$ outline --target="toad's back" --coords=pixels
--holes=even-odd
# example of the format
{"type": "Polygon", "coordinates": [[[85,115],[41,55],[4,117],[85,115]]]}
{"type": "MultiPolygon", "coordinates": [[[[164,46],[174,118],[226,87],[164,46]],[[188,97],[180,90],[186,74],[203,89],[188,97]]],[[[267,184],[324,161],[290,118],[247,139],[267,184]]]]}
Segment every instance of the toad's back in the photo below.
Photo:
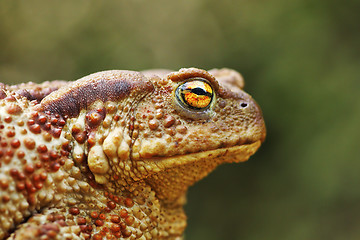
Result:
{"type": "Polygon", "coordinates": [[[226,69],[206,71],[189,67],[176,72],[158,71],[135,72],[131,71],[108,71],[96,73],[73,82],[56,81],[39,84],[31,83],[13,86],[1,85],[0,108],[0,239],[180,239],[186,226],[186,217],[183,210],[187,188],[205,176],[221,163],[246,161],[257,149],[265,138],[265,126],[260,109],[251,97],[242,90],[243,84],[241,76],[235,71],[226,69]]]}

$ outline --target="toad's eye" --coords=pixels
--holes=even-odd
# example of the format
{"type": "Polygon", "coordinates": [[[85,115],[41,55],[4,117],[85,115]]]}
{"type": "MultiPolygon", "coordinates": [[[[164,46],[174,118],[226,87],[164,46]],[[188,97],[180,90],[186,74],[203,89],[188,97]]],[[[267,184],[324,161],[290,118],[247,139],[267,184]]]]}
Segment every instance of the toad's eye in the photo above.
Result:
{"type": "Polygon", "coordinates": [[[178,101],[185,107],[195,110],[203,110],[208,108],[212,102],[214,93],[212,87],[205,81],[197,79],[192,80],[194,81],[189,81],[182,84],[176,89],[175,94],[178,101]]]}

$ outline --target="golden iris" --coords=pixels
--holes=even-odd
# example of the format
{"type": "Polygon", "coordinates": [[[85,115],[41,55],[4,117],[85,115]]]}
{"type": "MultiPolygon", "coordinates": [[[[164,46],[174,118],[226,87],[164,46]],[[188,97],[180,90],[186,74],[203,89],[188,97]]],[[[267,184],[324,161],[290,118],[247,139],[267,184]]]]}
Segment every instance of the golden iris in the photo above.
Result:
{"type": "Polygon", "coordinates": [[[213,98],[213,90],[212,88],[207,82],[199,80],[193,80],[195,81],[190,81],[186,82],[179,86],[176,90],[176,96],[180,101],[183,105],[192,109],[196,109],[199,110],[207,108],[210,104],[213,98]]]}

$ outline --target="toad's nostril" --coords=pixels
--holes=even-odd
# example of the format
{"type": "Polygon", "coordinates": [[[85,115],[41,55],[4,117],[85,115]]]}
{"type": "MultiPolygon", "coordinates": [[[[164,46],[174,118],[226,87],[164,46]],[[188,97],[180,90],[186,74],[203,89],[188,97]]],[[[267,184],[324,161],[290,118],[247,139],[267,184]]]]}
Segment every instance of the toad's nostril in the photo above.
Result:
{"type": "Polygon", "coordinates": [[[248,105],[249,104],[244,102],[239,105],[243,108],[246,108],[248,105]]]}

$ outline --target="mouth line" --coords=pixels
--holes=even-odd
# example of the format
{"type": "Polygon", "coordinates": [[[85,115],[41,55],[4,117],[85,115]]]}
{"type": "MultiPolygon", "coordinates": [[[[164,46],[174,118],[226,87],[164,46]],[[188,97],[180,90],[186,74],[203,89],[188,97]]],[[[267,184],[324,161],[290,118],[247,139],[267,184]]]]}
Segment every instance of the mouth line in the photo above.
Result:
{"type": "Polygon", "coordinates": [[[247,143],[230,147],[221,148],[199,152],[173,156],[169,157],[165,157],[153,158],[149,160],[144,159],[147,165],[152,166],[155,171],[151,171],[154,173],[159,172],[165,169],[187,164],[193,162],[204,160],[211,160],[216,159],[220,162],[226,163],[237,162],[235,163],[247,161],[251,155],[253,155],[260,146],[262,142],[260,139],[251,143],[247,143]]]}

